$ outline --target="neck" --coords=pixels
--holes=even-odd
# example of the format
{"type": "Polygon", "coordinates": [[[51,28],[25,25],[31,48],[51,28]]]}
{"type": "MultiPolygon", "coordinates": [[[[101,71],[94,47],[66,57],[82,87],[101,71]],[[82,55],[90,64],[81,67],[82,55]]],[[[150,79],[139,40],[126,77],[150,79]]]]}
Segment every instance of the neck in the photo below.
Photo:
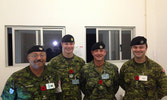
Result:
{"type": "Polygon", "coordinates": [[[64,57],[68,58],[72,58],[74,54],[73,53],[69,53],[69,54],[62,52],[64,53],[62,53],[64,57]]]}
{"type": "Polygon", "coordinates": [[[96,67],[102,67],[104,63],[104,61],[105,60],[99,61],[94,60],[94,63],[96,67]]]}
{"type": "Polygon", "coordinates": [[[30,70],[38,77],[41,75],[44,70],[44,67],[37,69],[35,69],[30,66],[30,70]]]}
{"type": "Polygon", "coordinates": [[[136,57],[134,58],[135,62],[140,63],[144,63],[146,60],[146,56],[139,58],[136,57]]]}

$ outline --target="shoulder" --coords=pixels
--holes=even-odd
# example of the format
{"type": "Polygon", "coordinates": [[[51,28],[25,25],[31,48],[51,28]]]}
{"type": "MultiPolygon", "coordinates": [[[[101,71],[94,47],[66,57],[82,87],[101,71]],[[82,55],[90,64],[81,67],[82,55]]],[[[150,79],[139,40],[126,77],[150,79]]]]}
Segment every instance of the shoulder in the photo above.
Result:
{"type": "Polygon", "coordinates": [[[74,60],[82,62],[86,63],[85,62],[81,57],[80,57],[74,54],[74,60]]]}
{"type": "Polygon", "coordinates": [[[117,66],[115,64],[105,61],[105,65],[110,66],[116,67],[117,69],[117,66]]]}
{"type": "Polygon", "coordinates": [[[8,79],[8,81],[13,81],[11,80],[15,81],[24,77],[25,76],[26,76],[30,73],[27,73],[27,71],[28,67],[26,67],[13,73],[8,79]]]}
{"type": "Polygon", "coordinates": [[[126,67],[125,66],[127,67],[130,66],[134,64],[134,60],[132,59],[129,60],[123,63],[122,67],[126,67]]]}
{"type": "Polygon", "coordinates": [[[63,57],[62,54],[60,54],[54,57],[49,61],[47,66],[49,66],[55,64],[57,62],[62,61],[60,60],[64,58],[63,57]]]}
{"type": "Polygon", "coordinates": [[[58,55],[52,58],[49,62],[57,61],[58,60],[63,58],[63,55],[61,54],[58,55]]]}
{"type": "Polygon", "coordinates": [[[120,71],[122,71],[126,70],[130,68],[131,69],[134,63],[133,59],[131,59],[127,61],[123,63],[123,64],[120,69],[120,71]]]}
{"type": "Polygon", "coordinates": [[[150,65],[150,66],[154,66],[161,67],[161,65],[160,65],[156,62],[149,58],[147,58],[147,60],[150,65]]]}
{"type": "Polygon", "coordinates": [[[81,70],[87,70],[93,68],[94,64],[93,61],[92,61],[88,63],[83,66],[81,70]]]}
{"type": "Polygon", "coordinates": [[[163,69],[163,67],[159,64],[151,59],[147,58],[147,63],[148,61],[149,66],[152,70],[159,71],[161,72],[163,69]]]}
{"type": "Polygon", "coordinates": [[[134,64],[134,59],[131,59],[125,62],[124,63],[123,65],[130,65],[134,64]]]}
{"type": "Polygon", "coordinates": [[[108,70],[112,70],[115,69],[113,70],[118,71],[118,68],[115,64],[105,61],[105,66],[108,70]]]}
{"type": "Polygon", "coordinates": [[[27,74],[27,72],[29,68],[29,66],[26,67],[15,72],[10,76],[14,77],[18,76],[22,76],[26,74],[27,74]]]}

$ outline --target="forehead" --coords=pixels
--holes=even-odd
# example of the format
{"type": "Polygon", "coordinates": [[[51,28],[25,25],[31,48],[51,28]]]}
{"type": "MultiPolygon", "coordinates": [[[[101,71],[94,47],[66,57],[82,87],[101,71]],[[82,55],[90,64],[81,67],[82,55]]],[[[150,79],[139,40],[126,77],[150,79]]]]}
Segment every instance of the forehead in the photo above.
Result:
{"type": "Polygon", "coordinates": [[[97,49],[93,50],[94,52],[99,51],[105,51],[105,49],[97,49]]]}
{"type": "Polygon", "coordinates": [[[131,47],[145,47],[146,45],[147,44],[144,44],[140,45],[134,45],[131,47]]]}
{"type": "Polygon", "coordinates": [[[62,42],[62,44],[74,44],[74,42],[62,42]]]}

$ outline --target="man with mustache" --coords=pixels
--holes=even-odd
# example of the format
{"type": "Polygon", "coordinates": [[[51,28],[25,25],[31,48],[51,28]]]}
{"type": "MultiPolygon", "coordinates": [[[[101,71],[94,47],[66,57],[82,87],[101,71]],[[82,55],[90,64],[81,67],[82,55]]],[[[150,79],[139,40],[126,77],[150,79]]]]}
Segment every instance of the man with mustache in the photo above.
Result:
{"type": "Polygon", "coordinates": [[[118,74],[118,70],[117,66],[106,61],[105,60],[104,58],[106,54],[105,46],[103,42],[96,42],[92,47],[91,52],[94,58],[94,60],[85,65],[81,70],[81,76],[80,80],[81,88],[83,92],[85,95],[84,100],[116,100],[116,99],[115,95],[119,87],[118,81],[119,77],[118,74]]]}
{"type": "Polygon", "coordinates": [[[46,68],[45,64],[46,60],[46,53],[43,47],[38,45],[36,46],[34,46],[28,50],[27,57],[28,62],[29,60],[30,65],[12,74],[7,81],[1,96],[3,100],[56,100],[56,89],[58,84],[58,80],[59,80],[58,76],[54,74],[55,75],[50,74],[50,73],[46,68]]]}
{"type": "Polygon", "coordinates": [[[133,38],[130,45],[134,56],[134,58],[124,63],[120,70],[120,83],[121,87],[125,90],[125,93],[124,100],[159,100],[165,96],[167,95],[167,77],[165,73],[165,70],[157,63],[150,59],[145,55],[148,47],[147,43],[147,39],[142,36],[138,36],[134,38],[133,38]]]}

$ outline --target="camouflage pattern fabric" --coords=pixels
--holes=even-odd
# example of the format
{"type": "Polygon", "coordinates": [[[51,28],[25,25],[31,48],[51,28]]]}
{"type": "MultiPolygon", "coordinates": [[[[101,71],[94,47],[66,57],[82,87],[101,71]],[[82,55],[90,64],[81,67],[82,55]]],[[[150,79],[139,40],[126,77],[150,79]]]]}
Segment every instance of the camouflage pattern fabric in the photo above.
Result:
{"type": "Polygon", "coordinates": [[[81,100],[81,92],[79,86],[80,73],[79,72],[81,68],[85,63],[85,61],[81,58],[75,55],[74,54],[73,58],[68,60],[69,59],[64,58],[62,54],[61,54],[57,56],[51,59],[51,60],[48,64],[47,66],[49,70],[55,72],[59,74],[61,78],[61,85],[62,93],[60,95],[60,99],[58,100],[81,100]]]}
{"type": "Polygon", "coordinates": [[[134,59],[132,59],[124,63],[120,70],[120,83],[121,87],[125,90],[125,93],[124,100],[158,100],[162,98],[163,96],[167,95],[167,77],[165,73],[165,72],[161,66],[147,57],[146,57],[147,59],[145,63],[139,64],[134,61],[134,59]],[[146,81],[140,80],[139,75],[146,76],[147,76],[147,80],[146,81]]]}
{"type": "Polygon", "coordinates": [[[58,77],[52,76],[54,75],[49,75],[49,72],[45,69],[41,76],[39,77],[35,76],[35,74],[33,74],[28,66],[23,69],[12,74],[7,81],[1,96],[3,100],[56,100],[56,88],[52,89],[46,89],[46,84],[50,82],[50,83],[54,83],[55,87],[57,87],[58,79],[59,81],[58,77]]]}
{"type": "Polygon", "coordinates": [[[85,95],[84,100],[116,100],[115,95],[119,87],[118,80],[119,78],[118,73],[118,69],[116,65],[110,63],[105,61],[101,71],[101,73],[99,73],[99,72],[96,68],[93,61],[91,61],[91,62],[85,65],[81,70],[81,80],[80,78],[81,88],[82,90],[85,95]]]}

